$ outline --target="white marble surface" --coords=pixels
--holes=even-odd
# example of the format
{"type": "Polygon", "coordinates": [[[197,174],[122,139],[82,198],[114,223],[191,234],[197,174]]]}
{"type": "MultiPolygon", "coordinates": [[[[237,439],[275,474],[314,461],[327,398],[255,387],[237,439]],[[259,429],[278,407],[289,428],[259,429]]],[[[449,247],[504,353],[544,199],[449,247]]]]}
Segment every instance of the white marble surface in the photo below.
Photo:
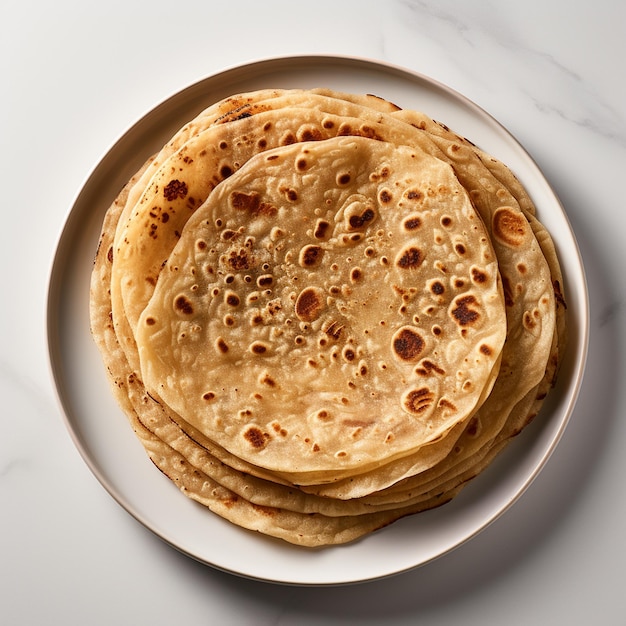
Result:
{"type": "Polygon", "coordinates": [[[625,5],[620,0],[511,2],[323,0],[310,3],[271,0],[230,3],[111,0],[103,4],[37,1],[2,3],[0,122],[1,126],[2,220],[0,255],[4,289],[0,311],[0,389],[2,393],[0,433],[0,622],[4,624],[253,624],[257,625],[404,624],[623,624],[626,612],[622,566],[625,556],[626,395],[624,391],[625,254],[623,212],[626,157],[625,5]],[[589,281],[591,330],[588,366],[579,401],[561,443],[538,479],[516,505],[474,540],[426,567],[386,580],[339,588],[293,588],[240,579],[197,563],[171,549],[122,510],[98,484],[75,449],[58,408],[48,368],[45,328],[46,281],[57,238],[72,202],[92,167],[122,132],[157,103],[187,85],[224,68],[259,58],[308,53],[355,55],[387,61],[432,76],[467,95],[503,123],[531,153],[562,200],[579,241],[589,281]]]}

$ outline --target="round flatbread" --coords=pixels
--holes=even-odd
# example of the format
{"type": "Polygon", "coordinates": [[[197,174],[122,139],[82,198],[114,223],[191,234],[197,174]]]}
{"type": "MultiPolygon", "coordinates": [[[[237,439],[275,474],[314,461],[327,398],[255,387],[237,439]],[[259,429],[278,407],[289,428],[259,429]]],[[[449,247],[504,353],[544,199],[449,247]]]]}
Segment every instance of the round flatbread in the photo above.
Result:
{"type": "Polygon", "coordinates": [[[145,388],[202,433],[240,458],[303,484],[347,476],[409,454],[440,439],[472,413],[493,383],[506,333],[506,317],[496,258],[485,229],[451,167],[415,149],[360,137],[340,137],[321,142],[307,142],[268,151],[249,160],[239,171],[221,184],[189,221],[160,275],[154,294],[139,321],[136,336],[145,388]]]}

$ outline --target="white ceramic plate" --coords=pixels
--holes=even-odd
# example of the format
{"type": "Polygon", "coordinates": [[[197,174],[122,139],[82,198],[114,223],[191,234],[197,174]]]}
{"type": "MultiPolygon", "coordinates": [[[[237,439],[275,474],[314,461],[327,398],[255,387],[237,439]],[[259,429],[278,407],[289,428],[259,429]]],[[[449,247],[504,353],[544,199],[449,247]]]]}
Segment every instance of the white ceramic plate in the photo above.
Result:
{"type": "Polygon", "coordinates": [[[564,211],[539,169],[515,139],[487,113],[454,91],[430,79],[403,69],[363,59],[318,56],[272,59],[230,69],[196,83],[161,103],[122,135],[94,169],[72,207],[59,242],[50,277],[48,304],[48,339],[52,374],[67,424],[81,455],[103,486],[132,515],[169,544],[201,562],[242,576],[291,584],[324,585],[364,581],[391,575],[428,563],[470,539],[498,517],[525,491],[544,465],[562,435],[574,405],[583,374],[588,334],[588,305],[584,273],[577,245],[564,211]],[[418,109],[445,123],[509,165],[528,189],[537,207],[538,216],[555,238],[565,279],[571,337],[558,385],[536,420],[493,464],[455,499],[444,507],[402,520],[354,544],[313,551],[302,549],[237,528],[184,497],[150,462],[111,395],[100,357],[90,335],[88,313],[89,276],[104,213],[123,185],[151,153],[156,152],[177,129],[211,103],[234,93],[269,87],[321,87],[350,92],[374,93],[407,108],[418,109]]]}

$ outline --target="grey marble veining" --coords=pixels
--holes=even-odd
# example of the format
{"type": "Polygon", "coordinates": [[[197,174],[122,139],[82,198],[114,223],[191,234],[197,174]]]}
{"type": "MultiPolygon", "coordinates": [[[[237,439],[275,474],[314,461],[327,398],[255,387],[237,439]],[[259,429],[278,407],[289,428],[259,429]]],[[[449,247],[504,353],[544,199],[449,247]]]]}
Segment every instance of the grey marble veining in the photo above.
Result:
{"type": "MultiPolygon", "coordinates": [[[[511,99],[520,97],[526,100],[542,115],[574,125],[618,143],[622,148],[626,147],[626,112],[598,92],[587,76],[577,70],[558,48],[552,45],[544,49],[537,48],[525,25],[510,18],[507,3],[483,3],[480,22],[475,19],[476,5],[472,3],[444,2],[440,4],[409,0],[401,0],[396,17],[405,32],[413,32],[427,38],[448,63],[456,65],[484,89],[509,93],[511,99]],[[481,65],[472,67],[478,57],[481,65]]],[[[569,32],[571,27],[565,20],[555,27],[569,32]]],[[[619,72],[619,62],[615,62],[615,71],[619,72]]],[[[554,39],[558,41],[558,32],[554,32],[554,39]]]]}

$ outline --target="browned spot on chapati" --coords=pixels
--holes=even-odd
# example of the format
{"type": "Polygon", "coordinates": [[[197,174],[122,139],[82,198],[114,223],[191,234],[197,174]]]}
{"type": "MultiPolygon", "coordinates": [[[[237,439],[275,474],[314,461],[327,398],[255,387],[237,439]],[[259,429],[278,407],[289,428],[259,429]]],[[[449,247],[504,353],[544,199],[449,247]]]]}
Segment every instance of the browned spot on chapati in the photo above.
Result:
{"type": "Polygon", "coordinates": [[[314,287],[310,287],[303,290],[299,295],[295,304],[295,312],[298,318],[305,322],[311,322],[318,318],[325,305],[325,297],[324,293],[321,289],[314,287]]]}
{"type": "Polygon", "coordinates": [[[425,342],[421,335],[414,329],[410,327],[401,328],[394,336],[393,341],[393,350],[395,355],[401,360],[411,362],[416,361],[424,349],[425,342]]]}

